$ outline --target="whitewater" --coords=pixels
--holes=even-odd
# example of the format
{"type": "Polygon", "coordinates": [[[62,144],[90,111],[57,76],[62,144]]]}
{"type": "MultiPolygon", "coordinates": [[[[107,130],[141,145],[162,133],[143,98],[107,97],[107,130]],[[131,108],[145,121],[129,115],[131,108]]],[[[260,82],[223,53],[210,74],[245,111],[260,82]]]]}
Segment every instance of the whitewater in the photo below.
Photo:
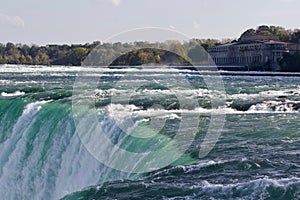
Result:
{"type": "Polygon", "coordinates": [[[36,66],[2,65],[0,71],[0,199],[54,199],[215,199],[300,199],[300,132],[299,128],[300,110],[300,78],[298,74],[294,76],[280,76],[280,72],[273,76],[264,75],[230,74],[221,77],[224,84],[225,92],[212,89],[207,86],[203,77],[214,79],[220,74],[187,70],[157,68],[153,69],[113,69],[94,67],[36,66]],[[83,76],[98,80],[97,87],[84,98],[93,99],[93,105],[80,108],[77,114],[74,110],[74,86],[78,77],[83,76]],[[212,119],[223,116],[225,120],[216,142],[210,152],[199,159],[199,151],[203,146],[208,131],[214,128],[210,126],[212,119]],[[183,135],[194,138],[181,154],[177,148],[175,140],[183,120],[186,120],[182,130],[183,135]],[[178,81],[179,74],[192,86],[185,90],[165,84],[161,84],[160,80],[178,81]],[[126,163],[126,158],[118,157],[118,148],[141,155],[136,163],[126,163]],[[100,127],[107,137],[117,148],[111,149],[102,141],[95,140],[94,131],[100,127]],[[172,144],[166,150],[166,154],[142,154],[162,149],[168,144],[172,144]],[[140,173],[135,173],[154,163],[160,167],[140,173]],[[114,98],[125,94],[130,94],[130,101],[114,98]],[[85,116],[90,113],[95,114],[96,122],[88,120],[85,116]],[[212,99],[223,99],[219,106],[212,106],[212,99]],[[86,140],[92,146],[98,145],[96,154],[90,150],[86,140]],[[133,87],[146,80],[155,80],[150,84],[133,87]],[[182,105],[179,95],[186,102],[196,102],[196,106],[190,104],[182,105]],[[173,156],[174,161],[166,165],[162,162],[173,156]],[[99,159],[100,154],[104,156],[109,162],[105,163],[99,159]],[[82,139],[81,130],[86,130],[86,134],[82,139]]]}

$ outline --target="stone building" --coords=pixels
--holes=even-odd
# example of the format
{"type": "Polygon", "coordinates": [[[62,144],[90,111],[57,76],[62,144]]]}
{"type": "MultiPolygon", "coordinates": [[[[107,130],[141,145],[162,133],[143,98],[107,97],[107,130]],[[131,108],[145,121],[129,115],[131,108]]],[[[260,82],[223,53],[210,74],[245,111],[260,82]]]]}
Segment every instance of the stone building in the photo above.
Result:
{"type": "Polygon", "coordinates": [[[242,36],[238,41],[227,44],[222,45],[208,48],[208,52],[211,58],[215,62],[217,66],[244,66],[248,68],[253,67],[264,69],[268,68],[274,70],[279,70],[278,61],[283,58],[283,54],[289,52],[288,43],[280,42],[278,37],[273,35],[251,35],[249,36],[242,36]]]}

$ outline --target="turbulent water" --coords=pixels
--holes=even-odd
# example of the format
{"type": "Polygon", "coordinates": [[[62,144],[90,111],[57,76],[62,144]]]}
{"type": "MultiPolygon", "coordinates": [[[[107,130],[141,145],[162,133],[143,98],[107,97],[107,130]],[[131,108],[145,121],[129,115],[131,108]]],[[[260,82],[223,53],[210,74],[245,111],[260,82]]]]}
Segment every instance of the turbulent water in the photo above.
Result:
{"type": "MultiPolygon", "coordinates": [[[[124,69],[24,66],[2,65],[0,69],[0,191],[1,199],[180,199],[300,199],[300,131],[299,127],[300,113],[300,79],[299,75],[289,76],[278,73],[274,76],[263,75],[250,76],[246,74],[227,75],[222,77],[225,91],[219,91],[209,87],[203,77],[213,80],[219,75],[212,73],[161,68],[149,69],[124,69]],[[194,120],[187,120],[183,131],[185,135],[193,134],[193,140],[178,160],[160,168],[141,173],[129,173],[126,169],[141,169],[149,164],[162,161],[173,155],[177,155],[177,148],[172,148],[163,155],[154,154],[133,164],[126,162],[126,158],[114,157],[116,153],[107,149],[105,145],[97,149],[98,153],[105,154],[107,160],[113,159],[114,169],[98,161],[88,147],[83,144],[79,131],[87,129],[87,140],[92,139],[91,134],[95,124],[80,115],[74,118],[74,105],[73,86],[82,72],[84,77],[98,77],[97,86],[91,95],[94,105],[89,108],[97,111],[97,123],[114,145],[135,153],[149,152],[159,149],[173,140],[179,129],[179,125],[184,116],[194,120]],[[217,142],[207,156],[199,159],[199,152],[214,116],[224,116],[225,122],[217,142]],[[172,86],[171,83],[179,82],[179,76],[187,80],[191,87],[187,89],[172,86]],[[178,94],[187,102],[197,101],[197,106],[183,105],[178,98],[178,94]],[[131,99],[127,102],[112,98],[129,93],[131,99]],[[212,106],[212,99],[223,100],[219,107],[212,106]],[[151,80],[150,84],[135,86],[146,80],[151,80]],[[120,127],[130,119],[132,126],[120,127]],[[128,136],[124,132],[135,134],[139,139],[128,136]],[[161,84],[160,80],[168,80],[167,84],[161,84]],[[196,129],[197,133],[192,133],[191,129],[196,129]],[[152,133],[157,129],[158,133],[152,133]]],[[[86,88],[91,84],[87,82],[86,88]]]]}

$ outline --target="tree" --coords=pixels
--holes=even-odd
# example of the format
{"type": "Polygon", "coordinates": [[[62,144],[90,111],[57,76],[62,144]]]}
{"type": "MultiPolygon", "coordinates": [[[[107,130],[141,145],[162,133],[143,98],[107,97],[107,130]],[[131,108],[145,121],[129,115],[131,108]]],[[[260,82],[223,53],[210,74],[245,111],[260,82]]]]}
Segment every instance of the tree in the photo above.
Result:
{"type": "Polygon", "coordinates": [[[0,64],[6,64],[7,61],[6,60],[1,54],[0,56],[0,64]]]}
{"type": "Polygon", "coordinates": [[[258,32],[260,36],[261,35],[271,35],[273,34],[269,31],[265,30],[262,30],[258,32]]]}
{"type": "Polygon", "coordinates": [[[155,63],[159,63],[157,64],[161,63],[161,59],[160,55],[156,55],[155,58],[155,63]]]}
{"type": "Polygon", "coordinates": [[[80,66],[82,62],[87,55],[88,50],[86,48],[78,47],[80,48],[76,48],[72,50],[71,51],[68,55],[68,62],[72,65],[80,66]]]}
{"type": "Polygon", "coordinates": [[[256,34],[256,30],[252,29],[249,29],[245,31],[241,36],[250,36],[256,34]]]}
{"type": "Polygon", "coordinates": [[[296,29],[293,34],[292,37],[292,42],[299,43],[300,43],[300,30],[298,29],[296,29]]]}
{"type": "Polygon", "coordinates": [[[257,28],[257,32],[263,31],[267,31],[270,32],[270,27],[266,25],[262,25],[257,28]]]}
{"type": "Polygon", "coordinates": [[[8,52],[13,49],[15,49],[15,45],[13,43],[9,42],[6,44],[6,48],[5,51],[8,52]]]}
{"type": "Polygon", "coordinates": [[[39,51],[39,52],[34,59],[34,64],[39,65],[49,65],[50,63],[49,57],[45,52],[39,51]]]}

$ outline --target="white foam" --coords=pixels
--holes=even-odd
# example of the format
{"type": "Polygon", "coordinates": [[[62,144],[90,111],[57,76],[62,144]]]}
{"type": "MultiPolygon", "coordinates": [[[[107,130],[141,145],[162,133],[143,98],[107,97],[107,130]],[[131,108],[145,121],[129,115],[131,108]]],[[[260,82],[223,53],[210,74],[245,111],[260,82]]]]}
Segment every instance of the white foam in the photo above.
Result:
{"type": "Polygon", "coordinates": [[[8,80],[0,80],[0,84],[8,84],[12,82],[8,80]]]}
{"type": "Polygon", "coordinates": [[[248,112],[263,112],[270,113],[268,112],[287,113],[292,113],[299,112],[299,111],[294,109],[294,104],[299,103],[300,103],[300,102],[296,101],[292,102],[292,101],[283,102],[271,101],[265,101],[265,102],[254,105],[249,108],[248,112]]]}
{"type": "Polygon", "coordinates": [[[249,191],[249,196],[246,197],[249,199],[257,199],[259,196],[262,200],[270,196],[269,195],[267,188],[271,186],[284,189],[286,191],[288,187],[295,184],[299,184],[300,179],[298,177],[294,177],[281,179],[273,179],[266,177],[262,178],[253,180],[246,182],[233,183],[225,184],[217,184],[211,183],[205,180],[206,181],[201,181],[198,185],[194,185],[189,188],[194,189],[195,189],[199,188],[202,192],[203,193],[209,193],[213,195],[214,193],[220,195],[225,196],[229,195],[230,197],[230,193],[234,190],[238,190],[249,191]]]}
{"type": "Polygon", "coordinates": [[[134,105],[110,104],[104,108],[108,111],[108,115],[119,123],[123,122],[125,119],[139,117],[153,117],[159,119],[181,119],[180,114],[190,115],[200,114],[205,115],[217,115],[240,114],[258,114],[275,113],[279,114],[284,113],[299,113],[299,111],[293,109],[293,104],[296,102],[287,102],[283,103],[274,101],[268,101],[270,102],[265,102],[257,104],[252,106],[246,111],[238,111],[232,108],[226,106],[222,106],[218,108],[210,109],[199,107],[191,110],[181,109],[169,110],[159,109],[155,109],[151,108],[144,110],[134,105]]]}
{"type": "Polygon", "coordinates": [[[82,67],[80,66],[71,66],[73,67],[67,66],[42,66],[36,65],[38,66],[26,65],[0,65],[0,72],[9,73],[15,73],[13,72],[22,73],[43,72],[84,72],[82,73],[91,72],[101,72],[99,73],[108,72],[133,72],[137,73],[152,72],[159,72],[163,73],[168,72],[191,72],[191,70],[181,69],[168,68],[164,67],[154,68],[147,67],[141,68],[135,68],[131,67],[127,68],[109,68],[106,66],[99,66],[95,67],[87,66],[82,67]]]}
{"type": "MultiPolygon", "coordinates": [[[[43,104],[47,103],[47,101],[41,101],[28,104],[23,111],[22,115],[21,115],[16,123],[13,128],[12,133],[8,139],[4,143],[0,145],[1,152],[0,153],[0,166],[3,168],[0,168],[0,188],[1,186],[0,194],[3,199],[17,199],[21,197],[28,196],[30,195],[29,190],[24,190],[21,188],[21,184],[26,182],[26,177],[21,175],[23,182],[18,181],[17,184],[14,179],[16,173],[21,174],[23,169],[20,168],[23,156],[26,151],[26,147],[28,138],[28,133],[30,133],[30,129],[35,122],[36,121],[36,117],[43,104]],[[12,189],[12,184],[14,185],[13,190],[12,189]]],[[[25,176],[30,176],[29,170],[25,176]]],[[[27,184],[26,187],[32,187],[27,184]]],[[[34,170],[34,167],[30,168],[34,170]]]]}
{"type": "Polygon", "coordinates": [[[1,96],[5,97],[9,97],[20,96],[25,95],[25,92],[24,92],[17,91],[13,93],[9,93],[3,92],[2,91],[1,96]]]}

